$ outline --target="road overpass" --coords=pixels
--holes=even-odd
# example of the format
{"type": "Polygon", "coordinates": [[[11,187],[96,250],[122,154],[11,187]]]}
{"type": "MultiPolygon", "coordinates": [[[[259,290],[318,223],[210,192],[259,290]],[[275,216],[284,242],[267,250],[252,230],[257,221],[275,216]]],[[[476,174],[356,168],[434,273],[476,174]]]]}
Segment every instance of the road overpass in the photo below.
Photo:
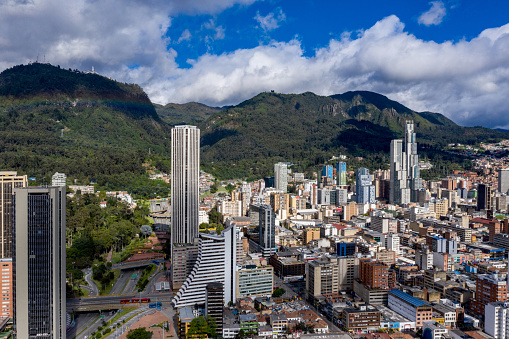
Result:
{"type": "MultiPolygon", "coordinates": [[[[128,307],[143,306],[147,304],[134,303],[122,304],[119,302],[123,299],[134,299],[132,298],[140,299],[140,295],[141,294],[125,294],[127,295],[111,296],[90,297],[77,299],[68,299],[66,307],[68,312],[87,312],[98,311],[113,310],[128,307]]],[[[150,294],[142,294],[141,298],[150,298],[150,303],[159,302],[169,305],[174,294],[172,293],[152,293],[150,294]]]]}
{"type": "Polygon", "coordinates": [[[125,262],[111,265],[113,269],[118,269],[123,270],[137,268],[147,266],[154,263],[155,265],[154,261],[157,261],[160,265],[160,263],[164,262],[160,260],[151,259],[149,260],[144,260],[129,262],[125,262]]]}

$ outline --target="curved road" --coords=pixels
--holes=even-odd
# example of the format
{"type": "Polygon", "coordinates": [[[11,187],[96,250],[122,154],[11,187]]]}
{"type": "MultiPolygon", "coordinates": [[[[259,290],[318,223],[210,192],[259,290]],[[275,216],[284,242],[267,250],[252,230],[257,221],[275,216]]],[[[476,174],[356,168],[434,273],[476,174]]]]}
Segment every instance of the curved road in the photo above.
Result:
{"type": "Polygon", "coordinates": [[[89,285],[91,289],[90,296],[97,296],[99,295],[99,291],[97,285],[93,282],[91,277],[92,275],[92,273],[87,273],[85,276],[85,280],[89,285]]]}

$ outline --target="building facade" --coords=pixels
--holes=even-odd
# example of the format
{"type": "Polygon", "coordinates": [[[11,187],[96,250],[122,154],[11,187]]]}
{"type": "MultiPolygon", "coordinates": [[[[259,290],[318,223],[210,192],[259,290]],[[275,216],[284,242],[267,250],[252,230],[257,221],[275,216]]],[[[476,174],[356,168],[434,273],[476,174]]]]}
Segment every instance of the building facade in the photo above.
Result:
{"type": "Polygon", "coordinates": [[[341,186],[345,186],[347,185],[346,176],[346,163],[344,162],[338,162],[336,165],[337,185],[341,186]]]}
{"type": "Polygon", "coordinates": [[[359,168],[356,173],[356,188],[357,204],[363,204],[368,203],[373,204],[375,201],[375,187],[372,183],[372,177],[369,173],[369,170],[366,168],[359,168]]]}
{"type": "Polygon", "coordinates": [[[178,244],[193,243],[194,238],[198,237],[199,223],[199,178],[200,156],[200,130],[194,126],[183,125],[174,127],[171,132],[171,141],[172,145],[171,154],[171,210],[172,214],[171,223],[171,244],[180,243],[178,244]]]}
{"type": "Polygon", "coordinates": [[[14,243],[14,278],[15,284],[14,302],[15,308],[14,319],[16,338],[49,338],[60,339],[66,337],[66,249],[65,245],[66,229],[66,187],[27,187],[14,189],[15,226],[14,243]]]}
{"type": "Polygon", "coordinates": [[[288,167],[286,163],[279,162],[274,165],[274,185],[275,189],[284,193],[287,193],[288,177],[288,167]]]}
{"type": "Polygon", "coordinates": [[[205,304],[206,292],[206,288],[207,284],[214,282],[222,283],[224,287],[224,301],[226,305],[231,301],[235,304],[236,288],[236,245],[237,237],[234,224],[223,231],[221,235],[213,235],[202,233],[199,234],[199,250],[198,257],[191,273],[172,301],[176,308],[205,304]]]}
{"type": "Polygon", "coordinates": [[[13,192],[14,188],[27,187],[27,176],[18,176],[16,171],[2,171],[0,174],[0,201],[1,215],[0,234],[1,258],[13,258],[13,230],[14,232],[13,217],[14,208],[13,201],[13,192]]]}
{"type": "Polygon", "coordinates": [[[274,270],[272,266],[263,266],[261,267],[242,267],[236,271],[237,290],[236,298],[250,297],[255,296],[264,296],[271,295],[273,291],[273,274],[274,270]]]}

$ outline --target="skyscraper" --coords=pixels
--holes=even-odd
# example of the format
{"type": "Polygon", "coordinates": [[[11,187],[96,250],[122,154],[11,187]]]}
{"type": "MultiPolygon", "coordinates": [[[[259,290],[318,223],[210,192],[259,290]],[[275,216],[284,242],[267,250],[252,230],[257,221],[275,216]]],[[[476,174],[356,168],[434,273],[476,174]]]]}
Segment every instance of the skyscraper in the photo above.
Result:
{"type": "Polygon", "coordinates": [[[262,204],[263,205],[250,205],[250,212],[251,226],[254,232],[250,234],[250,247],[253,252],[261,252],[266,259],[276,252],[275,243],[275,214],[271,206],[262,204]]]}
{"type": "Polygon", "coordinates": [[[19,177],[15,171],[4,171],[0,173],[0,200],[1,216],[0,225],[1,229],[0,236],[0,243],[1,249],[0,258],[9,258],[13,256],[13,251],[12,247],[13,241],[13,195],[12,195],[14,188],[27,187],[27,175],[20,176],[19,177]]]}
{"type": "Polygon", "coordinates": [[[390,153],[390,203],[397,204],[405,204],[410,202],[410,193],[407,187],[406,158],[404,157],[403,146],[403,141],[399,139],[391,140],[390,153]]]}
{"type": "Polygon", "coordinates": [[[372,177],[369,173],[369,170],[366,168],[359,168],[356,173],[356,189],[357,203],[363,204],[368,203],[375,203],[375,187],[372,183],[372,177]]]}
{"type": "Polygon", "coordinates": [[[403,140],[397,139],[391,141],[390,154],[390,202],[394,204],[404,204],[418,201],[418,193],[422,188],[422,180],[420,176],[419,164],[417,150],[416,135],[414,131],[414,125],[413,121],[406,121],[405,128],[405,146],[403,149],[403,140]]]}
{"type": "Polygon", "coordinates": [[[14,207],[15,211],[14,224],[15,229],[14,236],[14,302],[15,308],[14,319],[16,338],[49,338],[60,339],[66,337],[66,286],[65,282],[66,262],[66,249],[65,245],[66,225],[66,187],[27,187],[14,189],[14,207]]]}
{"type": "Polygon", "coordinates": [[[179,244],[190,243],[198,236],[199,226],[198,215],[199,217],[199,192],[200,140],[200,130],[194,126],[183,125],[181,126],[176,126],[172,129],[171,170],[171,238],[172,244],[179,243],[179,244]]]}
{"type": "Polygon", "coordinates": [[[406,142],[405,150],[407,159],[406,163],[407,167],[408,183],[408,187],[410,190],[410,202],[418,202],[418,193],[422,188],[422,180],[420,177],[420,172],[418,156],[417,152],[417,148],[416,135],[414,131],[414,122],[407,119],[405,127],[405,144],[406,142]]]}
{"type": "Polygon", "coordinates": [[[286,163],[279,162],[274,165],[274,176],[275,188],[278,190],[284,192],[282,193],[287,193],[287,185],[288,167],[286,163]]]}
{"type": "Polygon", "coordinates": [[[499,169],[498,174],[498,191],[501,193],[507,194],[507,193],[509,189],[509,168],[505,168],[503,169],[499,169]]]}
{"type": "Polygon", "coordinates": [[[488,185],[484,184],[480,184],[478,185],[477,208],[479,210],[486,210],[491,209],[491,187],[488,185]]]}
{"type": "Polygon", "coordinates": [[[336,164],[337,180],[337,185],[345,186],[346,184],[346,163],[344,162],[339,162],[336,164]]]}
{"type": "Polygon", "coordinates": [[[331,179],[332,181],[333,177],[333,166],[331,165],[324,165],[322,169],[322,178],[325,177],[327,177],[331,179]]]}

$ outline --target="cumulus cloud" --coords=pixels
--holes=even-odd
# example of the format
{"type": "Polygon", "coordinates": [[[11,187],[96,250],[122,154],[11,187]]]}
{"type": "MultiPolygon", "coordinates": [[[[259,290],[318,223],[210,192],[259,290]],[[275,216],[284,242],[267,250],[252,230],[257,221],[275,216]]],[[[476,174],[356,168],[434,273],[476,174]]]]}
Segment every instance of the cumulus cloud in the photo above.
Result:
{"type": "MultiPolygon", "coordinates": [[[[171,17],[181,13],[202,13],[213,14],[235,4],[248,5],[254,0],[178,0],[169,2],[162,0],[116,0],[102,1],[80,0],[35,0],[23,2],[0,0],[0,70],[45,55],[46,61],[66,67],[86,70],[94,66],[97,71],[120,81],[140,84],[155,103],[196,101],[215,106],[236,104],[263,91],[272,90],[284,93],[296,93],[311,91],[321,95],[329,95],[352,90],[369,90],[384,94],[416,110],[442,112],[459,124],[509,128],[506,100],[509,93],[509,25],[487,29],[471,40],[436,42],[422,40],[407,32],[403,23],[395,16],[386,17],[357,35],[341,34],[341,39],[332,39],[327,46],[316,50],[311,57],[305,55],[299,40],[273,42],[248,49],[240,49],[218,55],[207,53],[192,61],[189,68],[180,68],[175,61],[179,45],[172,45],[174,49],[168,49],[167,33],[171,28],[171,17]]],[[[225,29],[209,20],[202,28],[211,30],[210,37],[214,39],[224,39],[225,29]]],[[[179,31],[177,35],[184,41],[188,35],[179,31]]]]}
{"type": "Polygon", "coordinates": [[[283,12],[282,9],[278,9],[276,12],[272,12],[265,16],[261,16],[259,12],[258,11],[256,15],[254,18],[259,24],[261,28],[265,31],[270,31],[275,29],[279,27],[280,23],[286,20],[286,16],[283,12]]]}
{"type": "Polygon", "coordinates": [[[418,19],[418,23],[427,26],[435,25],[439,25],[442,21],[446,14],[446,7],[442,1],[433,1],[429,3],[431,4],[431,8],[427,11],[421,14],[418,19]]]}
{"type": "Polygon", "coordinates": [[[352,90],[369,90],[384,94],[416,110],[442,112],[458,123],[468,125],[482,125],[494,127],[509,127],[505,101],[509,94],[509,60],[505,57],[509,52],[509,24],[498,28],[486,30],[470,41],[448,42],[438,43],[419,39],[405,31],[404,24],[394,15],[381,20],[354,39],[344,34],[340,40],[330,40],[328,46],[317,50],[313,57],[306,57],[299,41],[279,42],[219,55],[206,54],[196,60],[192,67],[170,81],[153,83],[146,88],[154,100],[160,103],[197,101],[216,106],[236,104],[261,92],[273,89],[283,93],[297,93],[311,91],[325,96],[352,90]]]}
{"type": "MultiPolygon", "coordinates": [[[[144,84],[165,79],[172,76],[177,76],[181,73],[174,60],[177,52],[167,48],[168,42],[167,33],[171,26],[171,17],[181,14],[215,14],[236,4],[248,5],[257,0],[177,0],[173,1],[157,0],[114,0],[104,1],[82,0],[32,0],[28,1],[0,0],[0,70],[22,63],[44,59],[48,62],[71,68],[90,69],[93,65],[98,72],[123,81],[129,81],[144,84]],[[134,71],[125,65],[140,65],[134,71]]],[[[217,39],[224,37],[224,29],[218,26],[213,36],[217,39]]],[[[188,32],[184,32],[181,38],[185,41],[188,32]]]]}

